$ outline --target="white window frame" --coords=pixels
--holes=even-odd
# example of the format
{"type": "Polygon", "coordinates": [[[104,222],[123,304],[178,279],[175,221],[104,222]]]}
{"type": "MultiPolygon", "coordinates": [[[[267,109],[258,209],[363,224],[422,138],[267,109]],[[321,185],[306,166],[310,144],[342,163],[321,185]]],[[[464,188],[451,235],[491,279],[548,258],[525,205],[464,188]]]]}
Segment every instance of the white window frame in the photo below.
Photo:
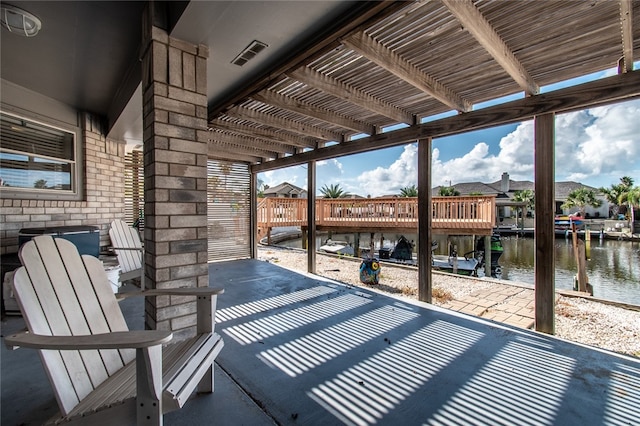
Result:
{"type": "MultiPolygon", "coordinates": [[[[38,158],[49,159],[70,164],[70,189],[50,189],[28,188],[0,186],[0,197],[4,198],[23,199],[66,200],[81,200],[83,192],[83,159],[80,147],[81,135],[80,129],[71,125],[66,125],[40,118],[38,119],[34,118],[28,114],[9,111],[3,108],[0,112],[3,115],[33,123],[45,127],[70,134],[72,137],[73,160],[37,155],[38,158]]],[[[0,138],[0,149],[2,153],[25,155],[29,157],[34,157],[34,154],[30,152],[4,148],[0,138]]]]}

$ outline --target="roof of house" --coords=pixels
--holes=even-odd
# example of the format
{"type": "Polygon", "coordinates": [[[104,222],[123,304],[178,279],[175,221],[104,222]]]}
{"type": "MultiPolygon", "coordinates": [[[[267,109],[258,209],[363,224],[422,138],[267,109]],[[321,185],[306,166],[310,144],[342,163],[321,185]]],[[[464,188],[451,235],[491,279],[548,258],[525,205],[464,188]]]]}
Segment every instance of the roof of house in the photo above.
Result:
{"type": "Polygon", "coordinates": [[[596,194],[600,193],[599,189],[586,185],[577,182],[569,181],[562,182],[555,182],[555,199],[566,199],[569,193],[577,189],[584,188],[591,190],[597,193],[596,194]]]}
{"type": "MultiPolygon", "coordinates": [[[[502,181],[500,180],[487,184],[480,182],[465,182],[452,185],[455,189],[459,191],[461,195],[467,195],[477,193],[487,195],[495,194],[498,199],[512,199],[516,191],[527,190],[534,190],[534,182],[525,180],[521,181],[509,180],[509,189],[507,193],[503,192],[501,187],[502,181]]],[[[599,193],[599,189],[573,181],[555,182],[555,200],[565,200],[571,191],[581,188],[589,189],[599,193]]],[[[432,194],[437,196],[441,187],[439,186],[432,188],[432,194]]]]}
{"type": "Polygon", "coordinates": [[[270,187],[264,190],[264,194],[276,194],[289,193],[287,194],[295,193],[299,194],[302,193],[306,193],[307,191],[295,185],[291,184],[287,182],[284,182],[280,184],[273,187],[270,187]]]}
{"type": "MultiPolygon", "coordinates": [[[[519,190],[528,190],[526,189],[534,190],[534,183],[531,181],[516,181],[509,179],[509,192],[513,192],[519,190]]],[[[497,181],[489,184],[488,185],[494,188],[499,192],[501,192],[501,180],[497,181]]]]}

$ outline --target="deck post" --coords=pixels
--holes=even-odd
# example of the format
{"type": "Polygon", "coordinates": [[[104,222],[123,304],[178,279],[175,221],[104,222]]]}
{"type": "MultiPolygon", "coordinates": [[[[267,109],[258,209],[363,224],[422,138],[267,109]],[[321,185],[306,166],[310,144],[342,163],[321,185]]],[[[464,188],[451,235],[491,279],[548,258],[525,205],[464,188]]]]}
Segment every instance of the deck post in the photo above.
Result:
{"type": "Polygon", "coordinates": [[[304,250],[308,249],[308,228],[305,226],[301,226],[301,248],[304,250]]]}
{"type": "Polygon", "coordinates": [[[250,178],[250,225],[250,250],[252,259],[258,259],[258,244],[260,240],[258,225],[257,210],[258,212],[258,190],[257,173],[251,171],[250,178]]]}
{"type": "Polygon", "coordinates": [[[374,239],[375,237],[375,233],[371,232],[373,233],[370,233],[370,257],[373,258],[375,254],[375,243],[374,239]]]}
{"type": "Polygon", "coordinates": [[[432,226],[432,199],[431,168],[432,142],[431,138],[418,140],[418,299],[423,302],[432,303],[432,255],[431,251],[432,241],[431,224],[432,226]]]}
{"type": "Polygon", "coordinates": [[[355,257],[360,257],[360,234],[359,232],[354,234],[354,253],[355,257]]]}
{"type": "Polygon", "coordinates": [[[554,225],[555,195],[554,191],[555,179],[555,162],[554,149],[555,145],[554,124],[554,113],[549,113],[535,117],[534,157],[535,203],[535,251],[534,272],[535,294],[535,327],[537,331],[551,334],[555,333],[554,311],[555,307],[555,279],[554,242],[555,238],[554,225]]]}
{"type": "MultiPolygon", "coordinates": [[[[484,250],[485,268],[484,266],[485,277],[491,277],[492,259],[491,234],[480,238],[484,238],[484,250]]],[[[475,248],[475,243],[474,246],[475,248]]]]}
{"type": "Polygon", "coordinates": [[[316,162],[311,160],[308,164],[307,173],[308,198],[307,213],[307,262],[308,264],[307,269],[309,273],[316,273],[316,203],[316,162]]]}

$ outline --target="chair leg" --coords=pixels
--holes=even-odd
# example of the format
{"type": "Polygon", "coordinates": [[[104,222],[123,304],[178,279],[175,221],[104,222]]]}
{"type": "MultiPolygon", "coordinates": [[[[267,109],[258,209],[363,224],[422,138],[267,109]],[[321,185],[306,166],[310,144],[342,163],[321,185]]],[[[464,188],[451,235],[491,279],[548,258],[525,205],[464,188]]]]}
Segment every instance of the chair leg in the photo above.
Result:
{"type": "Polygon", "coordinates": [[[214,390],[214,365],[213,363],[204,375],[200,381],[197,388],[197,393],[212,393],[214,390]]]}
{"type": "Polygon", "coordinates": [[[162,391],[162,346],[158,345],[153,347],[136,349],[136,366],[137,392],[136,401],[137,425],[155,425],[160,426],[163,424],[161,395],[162,391]]]}
{"type": "MultiPolygon", "coordinates": [[[[197,333],[210,333],[214,331],[215,325],[215,315],[217,300],[217,295],[211,295],[207,296],[199,296],[197,299],[197,333]]],[[[213,363],[212,365],[203,376],[198,385],[197,390],[200,393],[210,393],[214,391],[214,378],[213,363]]]]}

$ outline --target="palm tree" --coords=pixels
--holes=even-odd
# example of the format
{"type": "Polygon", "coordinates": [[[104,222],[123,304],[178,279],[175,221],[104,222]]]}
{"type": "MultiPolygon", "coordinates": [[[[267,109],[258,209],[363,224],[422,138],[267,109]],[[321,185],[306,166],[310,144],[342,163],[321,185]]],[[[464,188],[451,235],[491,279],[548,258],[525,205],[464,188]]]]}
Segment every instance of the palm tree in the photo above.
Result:
{"type": "Polygon", "coordinates": [[[633,228],[635,220],[634,211],[634,207],[640,207],[640,185],[635,187],[631,188],[620,196],[619,203],[622,204],[626,203],[628,207],[630,214],[630,225],[633,233],[633,228]]]}
{"type": "Polygon", "coordinates": [[[597,199],[594,191],[583,187],[574,190],[569,193],[567,200],[563,203],[561,207],[563,208],[569,209],[574,207],[578,207],[580,212],[581,217],[585,217],[585,209],[587,205],[589,205],[597,208],[602,204],[601,200],[597,199]]]}
{"type": "Polygon", "coordinates": [[[620,179],[621,180],[621,184],[628,188],[629,189],[631,189],[633,187],[634,179],[628,176],[625,176],[620,179]]]}
{"type": "Polygon", "coordinates": [[[633,184],[633,179],[627,176],[625,176],[620,179],[620,184],[612,184],[610,188],[606,188],[602,187],[598,190],[603,193],[608,201],[612,206],[612,214],[613,218],[618,218],[619,208],[622,203],[620,201],[621,196],[632,188],[633,184]]]}
{"type": "MultiPolygon", "coordinates": [[[[523,190],[515,190],[513,200],[520,203],[525,203],[524,208],[531,210],[535,210],[535,198],[534,191],[529,189],[523,190]]],[[[522,224],[524,228],[524,214],[522,214],[522,224]]]]}
{"type": "Polygon", "coordinates": [[[342,189],[339,184],[332,184],[328,186],[324,185],[320,190],[320,193],[326,198],[341,198],[348,197],[350,194],[342,189]]]}
{"type": "Polygon", "coordinates": [[[406,187],[400,189],[400,196],[403,197],[417,197],[418,195],[418,190],[415,184],[410,186],[406,187]]]}
{"type": "Polygon", "coordinates": [[[269,188],[269,185],[265,184],[263,180],[259,179],[257,181],[257,197],[260,198],[264,198],[264,191],[269,188]]]}
{"type": "Polygon", "coordinates": [[[637,186],[630,189],[627,194],[627,202],[631,205],[635,206],[636,207],[640,207],[640,186],[637,186]]]}
{"type": "Polygon", "coordinates": [[[440,187],[439,192],[439,196],[459,196],[460,192],[454,187],[452,186],[448,186],[450,187],[440,187]]]}
{"type": "Polygon", "coordinates": [[[535,206],[535,196],[534,191],[529,189],[523,190],[518,190],[514,192],[513,200],[517,202],[521,202],[525,203],[526,208],[530,210],[534,210],[535,206]]]}

